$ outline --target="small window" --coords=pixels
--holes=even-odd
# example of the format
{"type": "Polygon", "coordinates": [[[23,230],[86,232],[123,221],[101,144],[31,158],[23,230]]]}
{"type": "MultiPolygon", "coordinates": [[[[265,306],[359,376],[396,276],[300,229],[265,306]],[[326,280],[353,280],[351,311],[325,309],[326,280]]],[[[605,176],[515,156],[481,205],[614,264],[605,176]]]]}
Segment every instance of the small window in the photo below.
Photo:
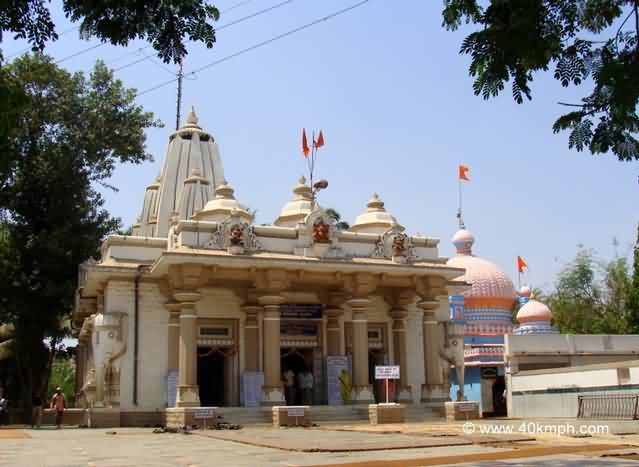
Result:
{"type": "Polygon", "coordinates": [[[200,336],[225,337],[229,336],[229,327],[200,327],[199,332],[200,336]]]}
{"type": "Polygon", "coordinates": [[[380,330],[369,330],[368,333],[368,339],[377,341],[381,340],[381,334],[380,330]]]}

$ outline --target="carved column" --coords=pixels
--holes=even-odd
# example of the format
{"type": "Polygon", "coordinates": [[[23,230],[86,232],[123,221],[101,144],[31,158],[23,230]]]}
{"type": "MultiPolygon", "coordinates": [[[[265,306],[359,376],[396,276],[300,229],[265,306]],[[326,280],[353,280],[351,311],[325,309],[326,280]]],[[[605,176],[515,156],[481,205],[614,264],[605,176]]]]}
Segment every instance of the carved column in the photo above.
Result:
{"type": "Polygon", "coordinates": [[[352,345],[353,385],[351,399],[354,403],[374,403],[374,396],[372,387],[369,383],[368,364],[368,331],[367,310],[370,305],[371,300],[367,298],[354,298],[347,301],[352,310],[352,345]]]}
{"type": "Polygon", "coordinates": [[[344,294],[334,293],[329,298],[329,304],[325,311],[327,319],[327,324],[326,328],[327,334],[327,355],[332,356],[344,355],[344,341],[343,328],[340,324],[340,319],[343,314],[342,304],[344,300],[344,294]]]}
{"type": "Polygon", "coordinates": [[[434,297],[427,297],[423,300],[418,302],[417,306],[423,310],[423,333],[425,384],[422,387],[422,393],[421,398],[422,402],[441,402],[449,399],[448,388],[445,387],[443,373],[446,369],[446,365],[442,364],[442,360],[440,354],[440,349],[442,345],[442,328],[436,318],[436,311],[439,306],[439,301],[434,297]]]}
{"type": "Polygon", "coordinates": [[[247,304],[241,307],[245,314],[244,335],[244,341],[245,371],[259,371],[260,367],[259,325],[258,318],[262,308],[259,304],[247,304]]]}
{"type": "Polygon", "coordinates": [[[179,371],[179,381],[177,389],[177,407],[196,407],[200,405],[199,396],[199,389],[197,383],[197,315],[195,307],[196,302],[202,297],[200,293],[192,291],[183,291],[174,293],[175,300],[179,303],[180,312],[179,319],[179,359],[178,363],[179,371]]]}
{"type": "Polygon", "coordinates": [[[262,405],[286,405],[282,386],[281,377],[280,332],[280,305],[284,302],[284,298],[279,295],[261,295],[258,300],[264,309],[263,322],[263,347],[264,369],[264,384],[262,392],[262,405]]]}
{"type": "Polygon", "coordinates": [[[391,309],[389,313],[392,319],[394,364],[400,366],[400,375],[398,391],[398,398],[399,402],[408,403],[412,403],[412,389],[408,383],[408,343],[405,324],[408,313],[406,308],[414,299],[414,294],[408,293],[399,293],[392,296],[388,301],[391,305],[391,309]]]}
{"type": "Polygon", "coordinates": [[[168,319],[168,335],[167,358],[167,366],[168,370],[177,370],[179,366],[179,350],[180,328],[180,303],[168,303],[164,306],[167,308],[169,316],[168,319]]]}

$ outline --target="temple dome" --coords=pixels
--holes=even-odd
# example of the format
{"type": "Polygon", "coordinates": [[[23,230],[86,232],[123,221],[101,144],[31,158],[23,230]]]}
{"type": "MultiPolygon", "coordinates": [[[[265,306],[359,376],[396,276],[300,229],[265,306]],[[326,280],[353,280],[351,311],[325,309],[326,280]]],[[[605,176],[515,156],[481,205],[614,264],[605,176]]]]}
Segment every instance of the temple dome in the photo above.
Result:
{"type": "Polygon", "coordinates": [[[215,197],[207,203],[202,210],[196,213],[193,217],[196,220],[211,221],[215,221],[219,222],[223,221],[232,215],[238,215],[247,222],[251,222],[253,217],[240,202],[235,199],[234,189],[225,181],[215,189],[215,197]]]}
{"type": "Polygon", "coordinates": [[[516,302],[517,294],[510,278],[495,264],[485,259],[473,255],[471,250],[476,239],[470,231],[461,228],[453,237],[453,242],[457,249],[457,255],[447,261],[448,266],[466,269],[465,274],[456,279],[471,283],[471,289],[461,293],[464,297],[464,315],[466,322],[466,334],[503,334],[512,331],[512,317],[511,312],[516,302]]]}
{"type": "Polygon", "coordinates": [[[356,219],[354,223],[348,230],[354,232],[372,233],[381,234],[392,228],[403,231],[404,227],[399,225],[395,217],[384,208],[384,203],[379,197],[375,192],[367,204],[367,208],[364,213],[360,214],[356,219]]]}
{"type": "Polygon", "coordinates": [[[552,313],[549,307],[533,298],[532,298],[520,308],[516,316],[517,321],[521,324],[512,333],[518,335],[537,334],[555,334],[559,331],[551,325],[552,313]]]}
{"type": "Polygon", "coordinates": [[[526,286],[522,286],[519,291],[518,293],[520,297],[523,297],[529,299],[531,298],[532,291],[530,287],[526,286]]]}
{"type": "Polygon", "coordinates": [[[534,299],[530,299],[526,304],[521,307],[516,316],[517,320],[521,323],[533,321],[546,321],[550,322],[552,315],[551,311],[548,306],[534,299]]]}
{"type": "Polygon", "coordinates": [[[285,227],[295,227],[298,223],[303,221],[313,211],[313,206],[312,191],[311,187],[306,184],[306,179],[302,175],[293,189],[293,197],[283,208],[278,218],[274,221],[274,225],[285,227]]]}

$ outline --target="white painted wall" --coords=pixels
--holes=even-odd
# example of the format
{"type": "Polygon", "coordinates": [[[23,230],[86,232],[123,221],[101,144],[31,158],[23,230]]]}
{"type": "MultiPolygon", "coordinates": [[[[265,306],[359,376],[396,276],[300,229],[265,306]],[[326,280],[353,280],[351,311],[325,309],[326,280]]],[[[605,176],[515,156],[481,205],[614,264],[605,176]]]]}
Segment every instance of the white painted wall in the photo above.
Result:
{"type": "MultiPolygon", "coordinates": [[[[139,345],[138,368],[138,410],[162,409],[166,407],[167,394],[166,381],[168,358],[168,312],[163,305],[166,301],[155,284],[149,284],[141,283],[139,289],[140,296],[139,309],[139,345]]],[[[131,347],[130,354],[134,353],[131,347]]]]}
{"type": "Polygon", "coordinates": [[[509,409],[509,416],[517,418],[533,417],[576,417],[578,409],[578,396],[592,394],[618,394],[631,393],[636,395],[639,391],[631,385],[639,385],[639,361],[625,363],[598,365],[568,368],[559,370],[536,370],[512,375],[510,379],[510,385],[508,389],[512,399],[509,409]],[[617,367],[629,367],[629,380],[620,381],[617,367]],[[602,390],[601,387],[612,387],[608,390],[602,390]],[[549,391],[542,393],[533,391],[549,391]]]}

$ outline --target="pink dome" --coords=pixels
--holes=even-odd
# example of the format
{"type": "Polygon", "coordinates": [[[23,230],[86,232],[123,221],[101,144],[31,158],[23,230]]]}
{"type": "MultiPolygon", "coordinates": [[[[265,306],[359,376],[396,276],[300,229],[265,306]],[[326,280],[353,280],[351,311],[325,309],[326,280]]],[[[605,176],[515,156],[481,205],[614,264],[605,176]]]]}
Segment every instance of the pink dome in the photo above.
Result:
{"type": "Polygon", "coordinates": [[[519,310],[516,317],[519,322],[522,323],[533,321],[545,321],[550,322],[552,315],[551,310],[544,304],[536,300],[531,299],[524,305],[519,310]]]}
{"type": "Polygon", "coordinates": [[[447,265],[465,269],[466,273],[458,278],[472,285],[471,290],[463,292],[466,307],[512,309],[516,301],[517,295],[513,284],[509,277],[494,263],[472,255],[472,247],[475,241],[474,235],[466,229],[459,229],[451,239],[457,250],[457,255],[447,261],[447,265]]]}
{"type": "Polygon", "coordinates": [[[457,279],[470,283],[472,286],[470,290],[463,293],[465,300],[465,305],[472,307],[490,307],[511,309],[515,303],[517,294],[510,278],[496,265],[491,262],[481,258],[469,255],[458,255],[448,260],[447,265],[466,269],[466,273],[457,279]]]}

